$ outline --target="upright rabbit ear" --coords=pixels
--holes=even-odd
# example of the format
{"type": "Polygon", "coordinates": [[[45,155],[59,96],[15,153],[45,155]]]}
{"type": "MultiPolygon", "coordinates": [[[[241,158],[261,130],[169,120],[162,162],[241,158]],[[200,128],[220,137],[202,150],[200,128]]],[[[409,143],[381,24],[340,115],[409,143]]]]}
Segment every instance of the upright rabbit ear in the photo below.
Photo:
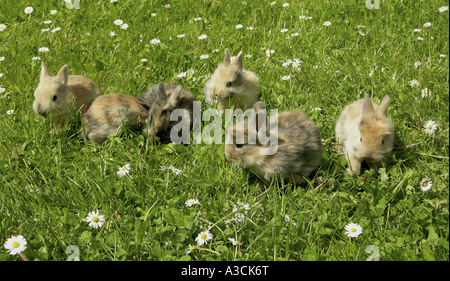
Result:
{"type": "Polygon", "coordinates": [[[230,54],[228,49],[225,49],[224,63],[226,64],[230,64],[231,63],[230,54]]]}
{"type": "Polygon", "coordinates": [[[47,67],[45,63],[43,61],[41,65],[41,71],[40,78],[41,82],[44,78],[49,77],[51,76],[47,67]]]}
{"type": "Polygon", "coordinates": [[[68,80],[68,66],[66,65],[64,65],[59,71],[57,75],[57,77],[61,79],[61,80],[64,84],[65,85],[67,84],[68,80]]]}
{"type": "Polygon", "coordinates": [[[383,100],[379,107],[378,108],[377,112],[378,114],[382,114],[383,116],[387,116],[387,107],[389,103],[390,99],[389,96],[386,95],[383,100]]]}
{"type": "Polygon", "coordinates": [[[373,118],[374,112],[373,105],[371,100],[369,94],[366,93],[365,98],[363,102],[362,117],[361,121],[369,121],[373,118]]]}
{"type": "Polygon", "coordinates": [[[243,53],[244,52],[240,51],[237,56],[236,58],[236,62],[235,62],[237,65],[239,70],[242,71],[243,67],[243,53]]]}
{"type": "Polygon", "coordinates": [[[177,86],[168,99],[165,105],[162,110],[171,110],[175,109],[178,105],[179,100],[181,95],[182,89],[182,87],[181,86],[177,86]]]}

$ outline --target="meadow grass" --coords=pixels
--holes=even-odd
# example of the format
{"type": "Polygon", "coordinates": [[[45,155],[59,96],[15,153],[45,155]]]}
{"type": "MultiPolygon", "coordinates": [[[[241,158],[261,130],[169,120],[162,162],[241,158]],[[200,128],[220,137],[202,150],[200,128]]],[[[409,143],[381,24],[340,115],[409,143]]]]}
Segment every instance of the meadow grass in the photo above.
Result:
{"type": "MultiPolygon", "coordinates": [[[[380,9],[368,9],[363,1],[287,1],[288,7],[281,1],[213,1],[81,1],[80,9],[67,9],[63,1],[1,0],[0,23],[6,26],[0,33],[0,104],[0,244],[13,235],[23,235],[28,243],[24,254],[31,260],[67,260],[66,248],[71,245],[78,247],[81,260],[326,260],[449,260],[448,186],[449,162],[449,87],[449,11],[439,11],[448,1],[380,1],[380,9]],[[106,93],[116,92],[138,97],[154,84],[165,81],[181,85],[203,101],[202,90],[209,76],[223,59],[225,47],[235,56],[241,49],[245,54],[244,67],[256,73],[261,82],[261,98],[268,108],[303,111],[320,127],[324,156],[320,169],[303,185],[294,187],[274,182],[261,191],[250,172],[225,161],[221,144],[160,145],[147,140],[143,135],[132,132],[112,136],[102,146],[79,138],[80,116],[74,118],[71,129],[56,133],[48,122],[32,111],[33,93],[39,81],[41,61],[45,62],[53,75],[66,63],[70,73],[88,76],[106,93]],[[344,106],[362,97],[368,92],[378,104],[386,94],[391,98],[388,113],[394,124],[396,148],[423,141],[419,146],[394,152],[392,160],[377,171],[369,167],[364,170],[364,179],[345,173],[345,160],[333,145],[335,124],[344,106]],[[88,213],[97,209],[107,221],[98,229],[90,228],[85,219],[88,213]],[[364,233],[350,240],[343,227],[352,222],[361,225],[364,233]],[[200,232],[208,229],[214,236],[206,245],[198,246],[195,239],[200,232]],[[438,124],[435,134],[428,135],[422,127],[430,119],[438,124]],[[434,181],[431,190],[422,191],[419,184],[424,177],[434,181]],[[282,64],[289,59],[302,61],[298,69],[282,64]],[[130,164],[129,173],[120,177],[116,171],[125,164],[130,164]],[[118,18],[129,26],[126,30],[113,23],[118,18]],[[433,92],[427,99],[420,96],[424,87],[433,92]],[[172,166],[182,171],[178,175],[160,166],[172,166]],[[200,204],[186,207],[187,199],[198,199],[200,204]],[[26,6],[35,8],[31,14],[23,13],[26,6]],[[414,78],[421,84],[417,87],[409,86],[414,78]],[[227,238],[236,239],[241,244],[234,246],[227,238]],[[157,46],[149,43],[155,38],[161,40],[157,46]],[[47,53],[38,52],[42,46],[49,49],[47,53]],[[184,78],[176,75],[191,70],[184,78]],[[207,39],[197,39],[204,33],[207,39]],[[210,58],[199,59],[206,53],[210,58]],[[275,50],[269,57],[267,50],[275,50]]],[[[19,260],[19,256],[10,256],[2,246],[0,260],[19,260]]]]}

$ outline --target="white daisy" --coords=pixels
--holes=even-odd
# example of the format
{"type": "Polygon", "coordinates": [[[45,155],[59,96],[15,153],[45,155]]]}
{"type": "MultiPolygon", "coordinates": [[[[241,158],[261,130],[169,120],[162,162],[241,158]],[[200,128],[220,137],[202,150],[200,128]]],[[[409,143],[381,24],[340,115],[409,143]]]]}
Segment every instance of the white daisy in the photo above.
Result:
{"type": "Polygon", "coordinates": [[[171,5],[170,4],[165,4],[164,6],[166,9],[170,9],[171,7],[171,5]]]}
{"type": "Polygon", "coordinates": [[[289,3],[283,3],[282,6],[285,7],[289,7],[289,3]]]}
{"type": "Polygon", "coordinates": [[[144,63],[148,61],[146,58],[142,58],[140,61],[140,62],[144,63]]]}
{"type": "Polygon", "coordinates": [[[421,32],[421,29],[416,28],[412,31],[415,32],[421,32]]]}
{"type": "Polygon", "coordinates": [[[4,55],[3,57],[2,55],[0,58],[0,61],[4,61],[5,59],[4,55]]]}
{"type": "Polygon", "coordinates": [[[233,206],[232,212],[236,212],[241,211],[243,210],[246,215],[247,213],[247,211],[250,210],[250,207],[248,203],[237,202],[237,204],[233,206]]]}
{"type": "Polygon", "coordinates": [[[200,55],[200,59],[203,59],[201,60],[209,58],[209,55],[207,54],[202,54],[204,55],[200,55]]]}
{"type": "Polygon", "coordinates": [[[426,23],[422,26],[425,27],[426,27],[426,28],[431,26],[432,24],[429,22],[426,23]]]}
{"type": "Polygon", "coordinates": [[[282,33],[284,33],[288,31],[288,29],[284,28],[279,31],[282,33]]]}
{"type": "Polygon", "coordinates": [[[430,190],[433,184],[433,183],[430,178],[423,178],[421,182],[420,187],[422,191],[426,191],[430,190]]]}
{"type": "Polygon", "coordinates": [[[288,80],[292,77],[289,75],[285,75],[287,76],[282,76],[281,79],[286,81],[287,80],[288,80]]]}
{"type": "Polygon", "coordinates": [[[425,88],[421,90],[421,94],[422,98],[427,98],[431,96],[431,90],[430,92],[428,88],[425,88]]]}
{"type": "Polygon", "coordinates": [[[154,45],[158,45],[160,42],[160,40],[156,38],[150,40],[150,44],[154,45]]]}
{"type": "Polygon", "coordinates": [[[156,17],[157,13],[151,13],[152,18],[153,17],[156,17]]]}
{"type": "Polygon", "coordinates": [[[442,58],[445,58],[447,56],[444,54],[440,54],[441,59],[442,58]]]}
{"type": "Polygon", "coordinates": [[[5,30],[7,26],[4,24],[0,24],[0,32],[1,32],[5,30]]]}
{"type": "Polygon", "coordinates": [[[291,36],[292,37],[296,37],[300,35],[297,31],[296,33],[292,33],[291,36]]]}
{"type": "Polygon", "coordinates": [[[272,1],[270,5],[272,6],[276,4],[276,1],[273,1],[273,3],[272,1]]]}
{"type": "Polygon", "coordinates": [[[201,17],[197,17],[197,18],[192,19],[195,21],[200,21],[203,19],[201,17]]]}
{"type": "Polygon", "coordinates": [[[421,62],[420,61],[416,61],[414,64],[415,69],[416,68],[421,65],[421,62]]]}
{"type": "Polygon", "coordinates": [[[361,32],[363,31],[358,30],[358,32],[357,30],[358,34],[362,35],[360,36],[365,36],[365,33],[361,32]]]}
{"type": "Polygon", "coordinates": [[[43,22],[45,24],[51,24],[52,22],[52,20],[48,20],[43,22]]]}
{"type": "Polygon", "coordinates": [[[244,26],[241,24],[239,24],[235,26],[236,29],[240,29],[244,26]]]}
{"type": "Polygon", "coordinates": [[[96,229],[100,227],[104,224],[105,220],[104,216],[99,213],[98,210],[95,213],[94,211],[87,214],[89,215],[86,217],[86,221],[89,222],[89,226],[94,228],[96,229]]]}
{"type": "Polygon", "coordinates": [[[59,27],[57,27],[53,29],[52,28],[51,32],[54,33],[62,29],[59,27]]]}
{"type": "Polygon", "coordinates": [[[53,15],[57,14],[57,10],[52,10],[51,9],[50,14],[53,15]]]}
{"type": "Polygon", "coordinates": [[[294,59],[291,63],[291,66],[297,69],[301,67],[301,63],[303,62],[298,59],[294,59]]]}
{"type": "Polygon", "coordinates": [[[177,78],[179,78],[179,79],[183,78],[187,76],[187,72],[182,72],[178,74],[177,73],[177,78]]]}
{"type": "Polygon", "coordinates": [[[50,31],[50,28],[45,28],[47,29],[41,29],[41,32],[46,32],[50,31]]]}
{"type": "Polygon", "coordinates": [[[126,164],[123,166],[118,168],[117,175],[122,176],[123,176],[129,173],[130,168],[130,164],[126,164]]]}
{"type": "Polygon", "coordinates": [[[232,244],[234,246],[240,245],[242,244],[233,238],[228,238],[228,239],[232,244]]]}
{"type": "Polygon", "coordinates": [[[439,12],[441,12],[441,13],[449,10],[449,7],[447,6],[443,6],[439,8],[439,12]]]}
{"type": "Polygon", "coordinates": [[[188,199],[185,203],[186,207],[190,207],[196,204],[200,204],[198,199],[188,199]]]}
{"type": "Polygon", "coordinates": [[[180,34],[176,36],[179,38],[184,38],[185,36],[185,34],[180,34]]]}
{"type": "Polygon", "coordinates": [[[205,34],[203,34],[198,37],[199,40],[203,40],[207,38],[208,36],[205,34]]]}
{"type": "Polygon", "coordinates": [[[418,87],[419,85],[419,81],[415,79],[414,79],[410,81],[410,86],[414,88],[414,87],[418,87]]]}
{"type": "Polygon", "coordinates": [[[188,255],[194,251],[196,249],[194,245],[193,247],[190,243],[187,251],[186,254],[187,255],[188,255]]]}
{"type": "Polygon", "coordinates": [[[199,233],[197,237],[196,236],[195,241],[197,241],[197,244],[201,246],[205,244],[207,244],[207,242],[213,238],[213,235],[208,231],[210,230],[206,230],[206,231],[199,233]]]}
{"type": "Polygon", "coordinates": [[[362,227],[358,224],[352,223],[345,225],[345,230],[347,230],[346,235],[347,233],[348,237],[356,237],[363,233],[362,227]]]}
{"type": "Polygon", "coordinates": [[[14,112],[14,110],[12,109],[8,110],[6,112],[7,115],[12,115],[14,112]]]}
{"type": "Polygon", "coordinates": [[[420,36],[416,38],[418,39],[416,40],[423,41],[424,39],[424,38],[420,36]]]}
{"type": "Polygon", "coordinates": [[[256,28],[250,26],[250,27],[245,28],[248,30],[254,30],[256,28]]]}
{"type": "Polygon", "coordinates": [[[38,49],[38,53],[39,52],[45,53],[49,51],[49,48],[45,47],[42,47],[38,49]]]}
{"type": "Polygon", "coordinates": [[[21,235],[17,235],[19,236],[12,236],[12,237],[7,239],[7,240],[4,244],[4,246],[8,251],[10,255],[14,255],[19,254],[24,251],[27,247],[26,248],[27,243],[26,239],[21,235]]]}
{"type": "Polygon", "coordinates": [[[6,90],[5,88],[0,87],[0,94],[4,93],[6,90]]]}
{"type": "Polygon", "coordinates": [[[437,129],[437,125],[435,121],[430,120],[426,122],[424,126],[424,129],[426,133],[431,135],[434,134],[437,129]]]}
{"type": "Polygon", "coordinates": [[[114,22],[115,25],[121,26],[123,23],[124,22],[120,19],[116,19],[114,22]]]}
{"type": "Polygon", "coordinates": [[[329,21],[326,21],[322,24],[325,26],[330,26],[333,24],[329,21]]]}
{"type": "Polygon", "coordinates": [[[34,60],[38,60],[42,59],[38,56],[33,57],[31,58],[34,62],[34,60]]]}
{"type": "Polygon", "coordinates": [[[129,26],[129,25],[125,23],[121,25],[121,29],[126,30],[129,26]]]}
{"type": "Polygon", "coordinates": [[[275,51],[273,49],[271,50],[266,50],[266,56],[268,57],[272,56],[270,55],[273,54],[275,51]]]}
{"type": "Polygon", "coordinates": [[[116,33],[113,31],[112,30],[109,34],[111,38],[112,37],[116,36],[116,33]]]}
{"type": "Polygon", "coordinates": [[[27,7],[24,9],[24,13],[26,14],[30,14],[34,11],[33,7],[29,7],[31,6],[27,7]]]}

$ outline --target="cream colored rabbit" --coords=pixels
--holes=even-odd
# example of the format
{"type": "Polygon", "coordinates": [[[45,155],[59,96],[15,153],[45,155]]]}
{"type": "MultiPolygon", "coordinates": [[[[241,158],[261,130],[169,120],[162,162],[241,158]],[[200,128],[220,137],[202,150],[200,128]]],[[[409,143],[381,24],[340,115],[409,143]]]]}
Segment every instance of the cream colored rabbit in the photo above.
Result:
{"type": "Polygon", "coordinates": [[[61,68],[56,76],[51,76],[45,63],[42,64],[39,84],[34,93],[35,99],[33,103],[33,110],[38,114],[44,117],[51,116],[53,122],[57,128],[61,128],[69,116],[81,109],[89,107],[95,98],[100,95],[100,91],[93,81],[86,77],[75,75],[68,75],[68,68],[66,64],[61,68]]]}
{"type": "Polygon", "coordinates": [[[234,62],[231,62],[230,54],[228,49],[226,49],[223,63],[220,64],[204,87],[205,101],[210,104],[213,104],[217,102],[219,110],[223,113],[225,109],[233,107],[242,109],[251,108],[256,101],[257,103],[259,96],[259,78],[252,72],[243,69],[243,56],[242,51],[238,54],[234,62]]]}
{"type": "Polygon", "coordinates": [[[148,117],[148,113],[138,105],[136,98],[126,95],[114,93],[106,94],[95,99],[88,111],[83,115],[84,133],[82,131],[82,136],[86,136],[90,140],[97,143],[103,143],[108,137],[110,135],[117,132],[121,129],[140,129],[143,125],[148,117]]]}
{"type": "Polygon", "coordinates": [[[376,166],[379,166],[381,162],[385,161],[391,156],[394,138],[393,125],[387,114],[387,108],[389,101],[389,96],[385,96],[380,106],[372,101],[367,93],[364,99],[361,99],[351,104],[346,106],[341,114],[336,126],[336,137],[337,141],[341,146],[341,152],[346,156],[348,165],[347,172],[352,173],[361,174],[361,162],[364,160],[374,161],[376,166]]]}
{"type": "MultiPolygon", "coordinates": [[[[320,133],[319,128],[305,115],[299,112],[290,111],[292,112],[283,112],[277,115],[271,117],[267,127],[269,138],[272,137],[278,141],[276,153],[264,155],[261,149],[270,147],[269,143],[263,144],[257,136],[265,124],[264,120],[256,120],[256,127],[249,126],[248,120],[237,124],[227,130],[227,142],[225,145],[225,157],[233,163],[249,168],[257,175],[268,182],[280,176],[285,180],[295,183],[300,183],[315,170],[319,167],[322,156],[320,133]],[[244,141],[240,142],[238,136],[239,134],[244,135],[244,141]],[[257,140],[254,144],[250,143],[250,139],[257,140]]],[[[256,102],[252,110],[255,110],[264,108],[263,102],[256,102]]]]}

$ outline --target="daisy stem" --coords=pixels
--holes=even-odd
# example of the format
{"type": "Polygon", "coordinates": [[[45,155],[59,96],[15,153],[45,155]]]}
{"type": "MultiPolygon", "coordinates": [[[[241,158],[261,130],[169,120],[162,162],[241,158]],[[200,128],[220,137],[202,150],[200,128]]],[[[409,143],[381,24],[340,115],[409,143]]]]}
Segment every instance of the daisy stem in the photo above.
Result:
{"type": "Polygon", "coordinates": [[[20,252],[19,255],[22,259],[24,261],[29,261],[29,260],[23,252],[20,252]]]}

